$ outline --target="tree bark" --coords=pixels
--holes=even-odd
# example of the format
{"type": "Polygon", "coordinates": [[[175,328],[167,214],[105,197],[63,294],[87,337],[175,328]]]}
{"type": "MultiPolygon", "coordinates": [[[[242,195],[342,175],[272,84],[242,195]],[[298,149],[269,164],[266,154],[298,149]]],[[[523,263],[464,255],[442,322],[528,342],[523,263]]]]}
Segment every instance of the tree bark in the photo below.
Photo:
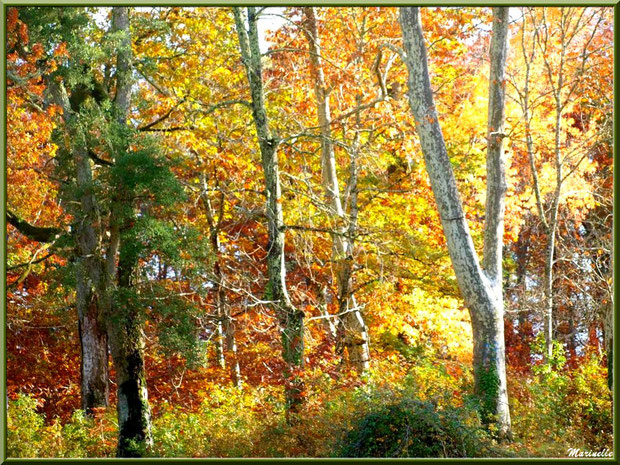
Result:
{"type": "Polygon", "coordinates": [[[285,239],[278,157],[278,150],[279,141],[276,135],[271,133],[265,107],[262,77],[262,68],[257,27],[257,16],[255,7],[247,7],[247,30],[241,9],[235,6],[233,10],[242,60],[246,70],[250,89],[252,113],[261,155],[261,164],[265,179],[267,203],[266,208],[268,227],[267,263],[268,280],[265,298],[270,301],[281,326],[281,335],[285,367],[284,371],[287,412],[289,421],[293,418],[290,414],[298,412],[303,400],[304,385],[297,373],[303,366],[304,358],[304,313],[293,306],[288,295],[286,284],[286,273],[284,247],[285,239]]]}
{"type": "MultiPolygon", "coordinates": [[[[108,319],[109,323],[108,328],[112,356],[116,372],[117,394],[118,399],[117,410],[119,430],[117,449],[117,457],[141,457],[152,447],[151,418],[144,362],[144,335],[139,305],[132,296],[132,277],[138,265],[136,256],[129,252],[123,241],[124,232],[129,229],[134,218],[132,205],[123,205],[133,199],[122,199],[122,185],[113,202],[113,212],[131,212],[116,218],[111,218],[110,244],[107,252],[108,264],[106,271],[110,285],[108,293],[112,292],[112,284],[116,278],[117,287],[114,298],[110,300],[108,319]],[[118,263],[115,268],[114,260],[118,250],[118,263]]],[[[116,94],[114,100],[117,122],[120,128],[126,126],[131,97],[132,85],[131,68],[132,56],[129,13],[129,7],[114,7],[112,11],[112,31],[123,34],[117,51],[116,76],[116,94]]]]}
{"type": "Polygon", "coordinates": [[[92,414],[94,408],[109,406],[109,374],[108,351],[108,337],[105,327],[102,323],[96,296],[87,284],[88,271],[78,265],[76,295],[76,303],[78,314],[78,330],[80,339],[81,367],[81,407],[88,414],[92,414]]]}
{"type": "Polygon", "coordinates": [[[118,286],[110,317],[109,329],[110,345],[116,373],[117,393],[117,411],[119,430],[117,449],[117,457],[142,457],[153,444],[151,429],[151,415],[148,397],[144,359],[145,338],[141,321],[139,304],[128,291],[132,288],[132,275],[137,266],[136,261],[126,255],[122,246],[119,251],[118,274],[118,286]]]}
{"type": "Polygon", "coordinates": [[[52,101],[63,109],[63,119],[70,139],[74,143],[70,149],[75,169],[76,186],[79,192],[78,204],[79,208],[73,212],[75,220],[72,230],[76,243],[76,305],[78,316],[78,329],[81,351],[81,406],[88,415],[97,407],[107,407],[109,403],[109,384],[108,339],[103,319],[104,311],[100,292],[103,286],[103,263],[100,252],[100,242],[102,234],[99,224],[97,201],[93,192],[93,174],[84,136],[77,128],[75,121],[76,115],[71,107],[66,90],[62,82],[49,79],[47,85],[52,101]]]}
{"type": "Polygon", "coordinates": [[[506,381],[502,289],[502,261],[503,219],[505,192],[503,145],[504,72],[507,49],[508,8],[494,8],[489,97],[489,116],[487,166],[487,214],[484,238],[484,262],[481,266],[471,237],[435,108],[428,70],[428,63],[418,7],[403,7],[399,11],[408,71],[409,98],[428,173],[440,216],[449,252],[459,287],[471,316],[474,341],[474,370],[475,392],[481,401],[482,416],[485,423],[496,423],[499,439],[510,439],[511,430],[506,381]]]}
{"type": "MultiPolygon", "coordinates": [[[[357,224],[357,202],[349,202],[355,210],[355,219],[349,218],[349,234],[345,237],[347,218],[342,206],[339,184],[337,175],[335,155],[332,141],[329,93],[326,84],[322,65],[320,41],[314,7],[303,7],[305,19],[303,25],[309,48],[310,71],[314,86],[316,105],[321,137],[321,173],[325,199],[337,233],[332,235],[332,258],[336,266],[336,276],[338,289],[339,311],[340,340],[339,345],[346,349],[349,364],[361,373],[369,369],[369,348],[368,335],[362,314],[357,307],[354,296],[351,291],[353,238],[357,224]]],[[[356,186],[350,190],[352,195],[357,195],[356,186]]],[[[357,179],[355,174],[351,179],[357,179]]]]}
{"type": "Polygon", "coordinates": [[[605,305],[603,318],[604,338],[604,343],[607,360],[607,370],[608,368],[607,376],[608,386],[611,392],[613,389],[614,351],[613,353],[614,345],[614,323],[614,310],[613,303],[609,303],[605,305]]]}

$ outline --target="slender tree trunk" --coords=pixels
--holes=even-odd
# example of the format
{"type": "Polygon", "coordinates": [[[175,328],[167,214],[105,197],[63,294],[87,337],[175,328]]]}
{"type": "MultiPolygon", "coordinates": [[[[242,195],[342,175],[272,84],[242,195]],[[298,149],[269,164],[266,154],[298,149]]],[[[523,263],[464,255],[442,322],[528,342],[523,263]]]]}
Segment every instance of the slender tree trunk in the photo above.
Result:
{"type": "MultiPolygon", "coordinates": [[[[350,212],[348,226],[346,230],[346,254],[339,264],[339,297],[341,320],[342,345],[346,348],[350,363],[354,367],[361,373],[369,368],[370,355],[369,350],[369,339],[367,329],[362,314],[359,310],[353,291],[353,259],[354,241],[357,231],[359,209],[358,204],[358,171],[357,160],[359,153],[359,133],[357,129],[349,155],[349,178],[347,184],[348,200],[350,212]]],[[[356,128],[360,125],[359,111],[356,115],[356,128]]],[[[361,107],[361,95],[357,95],[357,107],[361,107]]]]}
{"type": "Polygon", "coordinates": [[[496,422],[499,439],[510,439],[511,431],[506,381],[502,285],[502,252],[505,191],[503,143],[504,107],[505,90],[504,75],[507,47],[508,8],[494,8],[493,33],[491,43],[491,57],[487,167],[487,199],[484,238],[484,261],[481,267],[471,236],[434,105],[419,9],[415,7],[402,7],[399,12],[409,75],[409,98],[428,172],[458,284],[471,316],[474,340],[474,369],[475,391],[481,402],[483,418],[486,423],[496,422]]]}
{"type": "MultiPolygon", "coordinates": [[[[614,291],[611,287],[608,300],[603,309],[603,321],[604,343],[606,353],[608,370],[607,374],[608,388],[613,392],[614,355],[614,311],[615,307],[614,302],[614,291]]],[[[609,275],[610,280],[613,280],[614,260],[614,249],[613,244],[610,248],[610,259],[608,271],[605,275],[609,275]]],[[[612,223],[612,232],[614,226],[612,223]]]]}
{"type": "Polygon", "coordinates": [[[550,216],[548,221],[545,266],[545,277],[544,281],[545,289],[545,340],[546,346],[545,359],[549,360],[552,356],[554,335],[553,326],[553,311],[554,303],[553,280],[554,280],[553,271],[556,248],[555,244],[558,221],[559,204],[560,200],[563,181],[560,139],[562,111],[562,107],[560,96],[562,81],[562,73],[559,77],[556,99],[555,148],[556,187],[553,194],[550,216]]]}
{"type": "MultiPolygon", "coordinates": [[[[140,304],[133,295],[133,287],[132,277],[138,265],[137,259],[124,243],[123,237],[134,219],[132,213],[127,213],[126,217],[112,219],[110,245],[107,254],[108,259],[107,274],[110,284],[107,295],[110,299],[110,313],[108,330],[111,350],[116,372],[117,392],[118,401],[117,408],[119,431],[117,450],[117,457],[142,457],[152,445],[151,418],[144,362],[144,335],[140,304]],[[115,298],[111,299],[112,286],[115,276],[117,285],[115,298]],[[118,249],[118,264],[115,270],[114,259],[118,249]]],[[[132,54],[128,7],[114,7],[112,13],[112,30],[123,34],[118,48],[117,59],[115,108],[117,115],[117,121],[120,126],[126,126],[132,87],[131,69],[132,54]]],[[[123,198],[122,188],[114,202],[117,207],[112,210],[131,212],[133,206],[124,204],[133,200],[123,198]]]]}
{"type": "Polygon", "coordinates": [[[225,342],[224,339],[223,316],[221,310],[217,309],[216,313],[217,319],[215,326],[216,328],[215,351],[216,364],[222,369],[225,369],[226,365],[225,357],[224,350],[225,352],[224,346],[225,342]]]}
{"type": "Polygon", "coordinates": [[[605,305],[603,317],[604,343],[607,360],[607,367],[608,371],[607,376],[608,386],[611,391],[613,391],[613,372],[614,362],[613,358],[614,334],[613,322],[614,318],[614,311],[613,302],[609,302],[605,305]]]}
{"type": "MultiPolygon", "coordinates": [[[[225,199],[222,192],[219,200],[220,204],[217,219],[208,194],[207,175],[203,179],[204,192],[201,197],[204,206],[209,228],[211,246],[216,256],[213,269],[214,275],[214,284],[215,312],[218,318],[217,325],[217,356],[220,367],[225,368],[228,357],[231,380],[236,387],[241,387],[241,377],[239,361],[237,355],[237,348],[235,336],[235,329],[227,302],[225,286],[225,277],[221,265],[219,232],[224,210],[224,203],[225,199]]],[[[215,176],[217,189],[217,172],[215,176]]]]}
{"type": "Polygon", "coordinates": [[[544,284],[544,321],[545,343],[545,351],[544,356],[545,360],[551,360],[553,348],[553,308],[554,304],[553,285],[553,260],[555,249],[555,227],[549,233],[547,241],[545,253],[544,284]]]}
{"type": "MultiPolygon", "coordinates": [[[[233,10],[242,60],[246,68],[250,90],[253,119],[260,147],[261,161],[266,187],[266,213],[268,224],[267,266],[268,278],[266,298],[271,304],[280,323],[283,350],[286,405],[288,414],[297,413],[303,401],[304,385],[296,373],[303,367],[304,357],[304,313],[292,305],[286,287],[286,273],[284,247],[285,239],[277,147],[279,143],[278,138],[271,133],[265,108],[263,88],[261,56],[258,38],[256,8],[247,7],[247,28],[240,8],[234,6],[233,10]]],[[[288,416],[289,422],[294,417],[288,416]]]]}
{"type": "Polygon", "coordinates": [[[234,324],[230,316],[229,311],[225,311],[224,332],[226,344],[226,350],[229,355],[229,359],[230,361],[229,366],[231,378],[233,385],[238,388],[241,388],[242,381],[239,361],[237,353],[237,348],[234,324]]]}
{"type": "MultiPolygon", "coordinates": [[[[358,222],[352,218],[348,221],[349,225],[347,229],[347,220],[342,205],[336,168],[336,163],[331,131],[331,115],[329,97],[322,66],[320,41],[314,7],[303,7],[305,19],[303,25],[309,48],[310,70],[314,85],[318,119],[321,136],[321,152],[322,182],[325,197],[336,231],[332,236],[333,250],[332,257],[336,267],[336,276],[339,293],[340,335],[342,339],[339,344],[347,351],[349,364],[361,373],[369,368],[369,358],[368,335],[362,314],[357,307],[354,296],[351,292],[353,237],[358,222]],[[348,238],[343,234],[348,230],[348,238]]],[[[351,203],[357,218],[357,201],[351,203]]],[[[356,187],[350,191],[356,196],[356,187]]]]}

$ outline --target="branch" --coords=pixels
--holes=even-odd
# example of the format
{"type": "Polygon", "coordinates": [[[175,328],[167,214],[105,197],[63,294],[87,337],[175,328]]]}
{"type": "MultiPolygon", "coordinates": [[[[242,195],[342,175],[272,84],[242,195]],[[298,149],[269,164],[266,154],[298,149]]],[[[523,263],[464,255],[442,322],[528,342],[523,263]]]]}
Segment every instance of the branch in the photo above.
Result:
{"type": "MultiPolygon", "coordinates": [[[[6,271],[10,271],[24,267],[29,267],[35,264],[41,263],[54,255],[54,252],[49,252],[48,254],[42,257],[35,260],[31,260],[27,262],[8,267],[7,266],[6,271]]],[[[36,257],[37,253],[33,254],[33,258],[36,257]]]]}
{"type": "Polygon", "coordinates": [[[97,164],[107,166],[114,166],[114,163],[110,161],[101,158],[95,153],[91,150],[88,150],[88,156],[97,164]]]}
{"type": "MultiPolygon", "coordinates": [[[[212,113],[218,109],[227,106],[231,105],[240,104],[245,106],[251,109],[252,107],[249,101],[244,100],[240,99],[234,99],[215,104],[209,105],[204,112],[206,114],[212,113]]],[[[202,102],[197,102],[202,106],[207,106],[202,102]]]]}
{"type": "Polygon", "coordinates": [[[349,234],[345,232],[327,228],[321,228],[299,225],[283,225],[282,228],[284,230],[288,229],[293,230],[297,230],[315,232],[327,233],[336,235],[345,236],[349,236],[349,234]]]}
{"type": "Polygon", "coordinates": [[[187,131],[191,131],[197,129],[197,127],[195,126],[178,126],[180,127],[160,128],[147,128],[139,129],[140,131],[145,132],[166,132],[187,131]]]}
{"type": "Polygon", "coordinates": [[[186,100],[187,99],[183,98],[174,105],[163,115],[158,118],[152,122],[144,126],[138,128],[138,131],[146,131],[161,122],[168,118],[172,113],[172,112],[185,102],[186,100]]]}
{"type": "Polygon", "coordinates": [[[52,242],[62,231],[60,228],[44,227],[40,227],[32,225],[18,217],[17,215],[8,210],[6,212],[6,218],[7,222],[17,229],[22,234],[30,239],[44,243],[52,242]]]}

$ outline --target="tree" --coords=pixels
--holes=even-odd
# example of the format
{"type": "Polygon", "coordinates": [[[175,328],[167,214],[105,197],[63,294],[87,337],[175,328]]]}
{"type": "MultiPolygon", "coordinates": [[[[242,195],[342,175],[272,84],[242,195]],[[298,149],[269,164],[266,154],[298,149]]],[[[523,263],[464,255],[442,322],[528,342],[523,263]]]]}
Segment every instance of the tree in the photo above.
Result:
{"type": "MultiPolygon", "coordinates": [[[[109,260],[106,272],[111,283],[116,283],[117,289],[105,314],[110,338],[110,347],[116,371],[117,395],[117,406],[119,429],[117,457],[140,457],[152,446],[151,421],[151,413],[148,398],[144,360],[144,332],[140,316],[141,310],[130,292],[134,284],[133,280],[138,266],[139,255],[135,253],[135,248],[130,239],[130,231],[136,220],[134,198],[122,184],[112,201],[112,211],[116,213],[115,217],[111,218],[110,241],[106,256],[109,260]],[[112,263],[116,258],[118,252],[118,263],[112,263]]],[[[124,164],[131,140],[122,138],[131,134],[127,125],[128,114],[131,102],[132,86],[132,50],[130,30],[129,7],[114,7],[112,11],[112,31],[120,36],[116,60],[116,91],[114,100],[116,124],[121,137],[119,150],[115,158],[116,164],[124,164]]]]}
{"type": "MultiPolygon", "coordinates": [[[[144,355],[144,320],[148,311],[166,310],[166,306],[173,306],[178,313],[177,321],[183,321],[186,306],[176,301],[174,295],[157,299],[162,305],[144,304],[160,290],[152,283],[146,288],[140,278],[152,261],[167,261],[180,271],[184,268],[180,250],[187,245],[186,231],[172,232],[173,227],[156,218],[181,197],[181,188],[160,155],[156,140],[130,126],[127,121],[132,102],[133,70],[128,8],[119,7],[112,10],[112,27],[103,37],[102,45],[110,54],[94,52],[76,30],[62,31],[69,40],[69,58],[58,73],[46,75],[49,98],[62,110],[63,122],[59,131],[61,141],[58,174],[64,176],[62,196],[75,220],[72,226],[76,243],[76,298],[83,341],[85,329],[92,332],[93,325],[81,325],[84,315],[97,323],[102,340],[94,347],[82,345],[84,365],[93,370],[91,359],[100,353],[107,370],[107,343],[108,339],[116,372],[119,432],[117,456],[142,456],[152,444],[144,355]]],[[[205,257],[197,252],[194,256],[201,261],[205,257]]],[[[88,17],[78,17],[87,25],[88,17]]],[[[66,16],[72,17],[74,10],[69,10],[66,16]]],[[[52,13],[66,17],[56,10],[52,13]]]]}
{"type": "MultiPolygon", "coordinates": [[[[132,285],[131,279],[136,263],[128,257],[126,244],[121,241],[128,228],[133,206],[127,206],[115,193],[112,203],[114,217],[110,214],[108,224],[100,222],[103,199],[97,197],[88,144],[88,116],[92,117],[93,99],[78,97],[79,86],[73,87],[70,97],[61,81],[50,79],[47,85],[55,102],[62,108],[65,125],[74,143],[71,148],[80,209],[73,214],[79,219],[77,226],[78,257],[76,298],[80,320],[85,322],[80,324],[83,344],[82,354],[85,368],[101,373],[101,369],[93,360],[106,365],[105,385],[107,390],[107,361],[108,339],[116,371],[119,427],[118,456],[141,456],[152,443],[150,432],[150,417],[144,371],[142,330],[132,302],[121,298],[132,285]],[[109,242],[105,245],[100,244],[107,229],[109,233],[109,242]],[[76,120],[80,120],[87,128],[85,132],[76,120]],[[97,339],[85,335],[86,330],[88,335],[98,334],[97,339]]],[[[119,35],[116,58],[116,91],[108,135],[116,133],[117,139],[110,141],[117,152],[109,154],[114,160],[108,163],[114,167],[123,165],[122,155],[128,148],[126,120],[131,98],[131,49],[128,8],[116,6],[113,10],[112,34],[119,35]]],[[[121,193],[124,186],[117,186],[121,193]]]]}
{"type": "Polygon", "coordinates": [[[332,235],[333,260],[336,264],[339,309],[340,345],[347,350],[349,363],[360,373],[368,369],[370,356],[369,349],[368,332],[361,312],[354,297],[352,285],[353,254],[354,240],[357,228],[357,168],[354,163],[355,155],[352,156],[351,174],[350,179],[356,185],[348,185],[346,191],[350,194],[346,203],[350,205],[351,211],[348,219],[343,210],[337,173],[332,134],[329,94],[322,67],[321,50],[314,7],[303,7],[304,20],[302,26],[309,45],[309,53],[310,69],[314,87],[319,127],[321,138],[321,174],[325,200],[333,220],[335,231],[332,235]]]}
{"type": "Polygon", "coordinates": [[[475,391],[482,401],[484,421],[497,423],[499,438],[506,439],[511,437],[510,415],[508,403],[505,364],[502,281],[502,257],[505,185],[503,142],[505,83],[504,76],[507,50],[508,8],[494,8],[489,87],[489,107],[487,163],[487,193],[483,261],[481,266],[471,237],[434,105],[419,8],[415,7],[402,7],[400,17],[406,62],[409,73],[409,99],[432,187],[458,284],[471,316],[474,336],[474,369],[475,391]]]}
{"type": "MultiPolygon", "coordinates": [[[[108,347],[108,336],[103,318],[104,293],[107,286],[104,274],[104,265],[100,256],[98,239],[102,234],[98,220],[98,201],[94,193],[94,183],[89,150],[80,131],[77,115],[85,98],[78,102],[75,93],[71,101],[62,82],[58,81],[53,75],[47,75],[47,87],[53,101],[62,111],[66,134],[74,143],[66,149],[71,153],[74,170],[75,189],[79,191],[77,195],[78,207],[71,212],[76,220],[73,227],[76,246],[76,305],[78,313],[78,325],[81,345],[82,387],[82,406],[88,413],[94,408],[108,405],[109,388],[108,347]]],[[[84,45],[77,41],[73,44],[76,48],[84,45]]],[[[76,87],[81,85],[85,88],[86,84],[81,81],[76,87]]],[[[84,79],[91,79],[89,74],[84,79]]],[[[76,21],[84,20],[78,17],[76,21]]]]}
{"type": "Polygon", "coordinates": [[[592,67],[601,66],[597,62],[598,55],[604,53],[604,48],[597,47],[605,15],[605,9],[563,8],[553,9],[524,8],[519,45],[519,66],[510,81],[516,94],[515,99],[522,113],[523,129],[531,179],[530,184],[536,200],[536,212],[545,235],[544,294],[543,315],[546,347],[545,358],[551,357],[554,337],[554,314],[559,303],[554,299],[555,289],[559,284],[553,270],[561,259],[558,252],[558,234],[562,220],[561,207],[567,203],[573,203],[573,210],[587,209],[594,201],[584,189],[575,189],[567,195],[566,186],[572,183],[575,187],[576,178],[584,178],[592,167],[593,156],[589,153],[597,143],[596,132],[593,127],[584,127],[589,110],[581,109],[584,92],[577,92],[592,71],[592,67]],[[554,183],[549,187],[539,180],[549,166],[553,171],[554,183]],[[568,123],[571,116],[575,122],[571,127],[568,123]],[[535,80],[541,74],[543,79],[535,80]]]}
{"type": "MultiPolygon", "coordinates": [[[[228,367],[232,383],[239,386],[241,382],[241,370],[238,354],[236,330],[241,326],[232,314],[243,315],[248,310],[239,304],[240,296],[234,289],[244,285],[243,280],[234,270],[238,257],[245,256],[238,247],[239,243],[228,238],[229,230],[236,237],[235,228],[247,220],[246,215],[239,214],[240,204],[247,201],[241,194],[247,190],[254,173],[244,173],[244,167],[255,168],[251,163],[239,163],[231,137],[238,126],[246,126],[246,118],[243,79],[240,66],[237,62],[238,47],[226,34],[233,24],[231,13],[223,9],[205,9],[157,8],[150,11],[136,14],[136,70],[140,76],[138,95],[145,107],[138,116],[140,132],[160,134],[173,159],[182,160],[183,168],[175,171],[193,201],[188,201],[173,215],[176,222],[204,231],[209,240],[214,258],[212,270],[203,277],[204,284],[210,287],[210,291],[201,302],[203,313],[200,319],[202,335],[214,342],[216,363],[222,368],[228,367]],[[207,28],[204,24],[217,24],[217,28],[207,28]]],[[[162,270],[162,277],[171,270],[162,270]]]]}
{"type": "Polygon", "coordinates": [[[303,400],[303,384],[296,373],[304,364],[304,313],[293,306],[286,287],[285,240],[278,156],[278,148],[280,141],[270,128],[265,106],[262,77],[262,67],[257,25],[257,10],[253,7],[247,7],[247,27],[241,8],[234,7],[233,11],[242,60],[245,67],[250,90],[253,119],[261,155],[261,164],[264,175],[267,199],[266,206],[266,213],[268,225],[268,252],[267,256],[268,280],[265,297],[274,310],[282,328],[283,358],[286,364],[284,375],[287,384],[285,390],[288,413],[296,413],[303,400]]]}

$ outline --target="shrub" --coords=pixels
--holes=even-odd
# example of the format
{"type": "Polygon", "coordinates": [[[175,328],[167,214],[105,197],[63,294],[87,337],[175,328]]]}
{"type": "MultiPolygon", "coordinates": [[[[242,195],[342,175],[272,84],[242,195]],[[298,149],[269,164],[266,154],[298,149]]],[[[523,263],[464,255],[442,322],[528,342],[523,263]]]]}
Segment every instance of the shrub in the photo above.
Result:
{"type": "Polygon", "coordinates": [[[467,422],[473,418],[465,409],[451,409],[439,410],[432,402],[413,399],[386,405],[361,417],[353,427],[342,439],[337,455],[345,457],[473,457],[483,455],[489,451],[488,442],[482,429],[476,425],[476,420],[467,422]]]}
{"type": "Polygon", "coordinates": [[[9,402],[7,420],[7,456],[16,458],[39,457],[55,457],[64,458],[113,456],[115,452],[116,430],[113,423],[114,414],[111,410],[94,418],[86,417],[82,411],[75,411],[70,421],[63,425],[57,419],[47,425],[43,414],[36,413],[40,403],[35,399],[26,395],[20,395],[14,400],[9,402]]]}
{"type": "MultiPolygon", "coordinates": [[[[547,362],[533,367],[534,375],[511,381],[511,416],[513,420],[513,429],[519,441],[528,446],[527,455],[542,456],[565,456],[569,448],[581,448],[594,451],[613,448],[613,421],[612,396],[607,386],[606,369],[599,358],[595,356],[585,357],[577,368],[571,371],[566,368],[563,348],[561,344],[554,341],[553,357],[547,362]]],[[[533,345],[533,349],[538,348],[540,353],[541,348],[533,345]]]]}
{"type": "Polygon", "coordinates": [[[37,401],[33,398],[21,394],[16,400],[9,402],[7,417],[7,457],[35,457],[40,456],[40,452],[42,440],[42,431],[44,424],[44,418],[36,412],[38,405],[37,401]]]}

